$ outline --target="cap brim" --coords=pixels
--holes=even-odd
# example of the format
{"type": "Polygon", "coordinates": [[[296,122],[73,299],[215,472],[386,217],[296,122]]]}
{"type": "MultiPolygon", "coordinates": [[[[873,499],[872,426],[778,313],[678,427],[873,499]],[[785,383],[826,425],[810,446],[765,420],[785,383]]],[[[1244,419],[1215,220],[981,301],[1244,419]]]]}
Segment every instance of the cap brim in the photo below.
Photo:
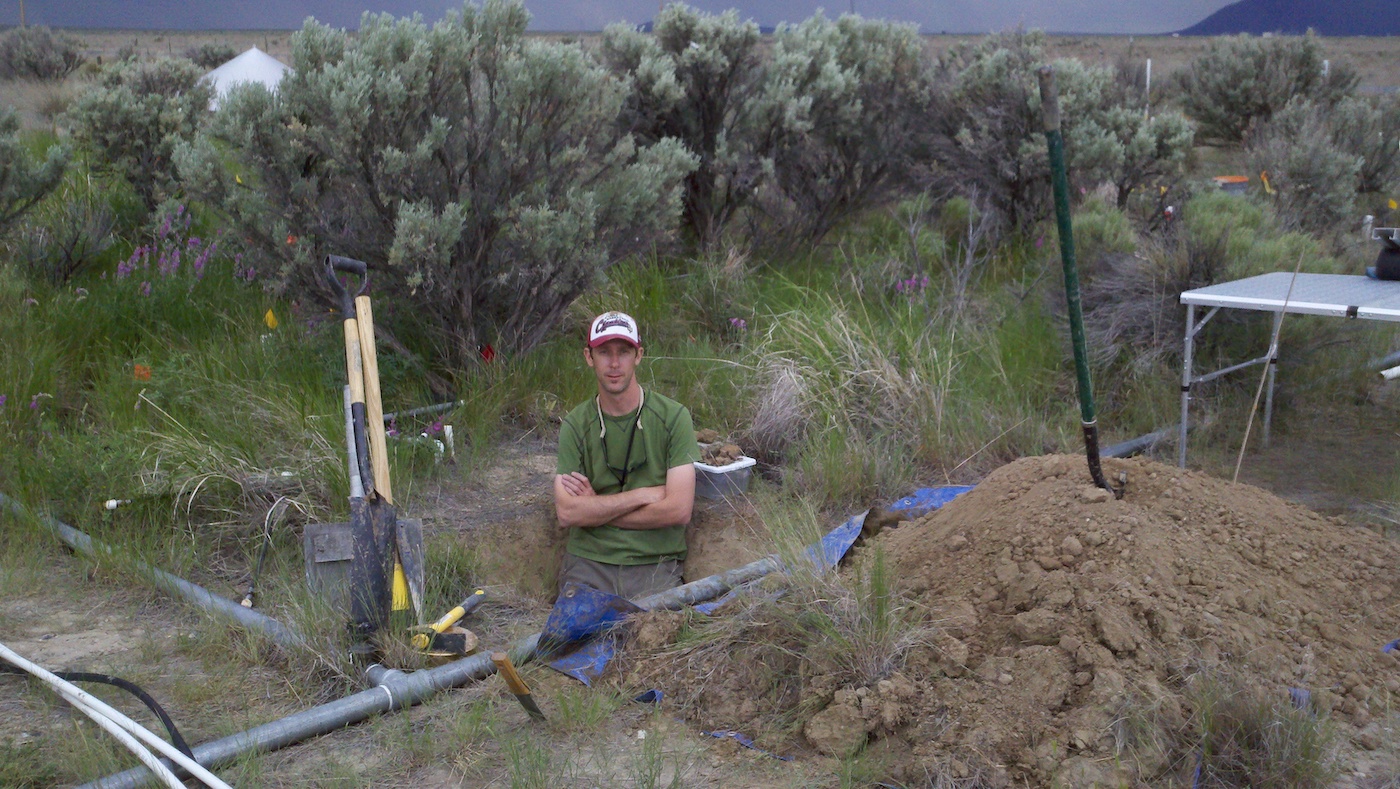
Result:
{"type": "Polygon", "coordinates": [[[593,339],[588,342],[588,348],[594,348],[613,340],[620,340],[635,348],[641,348],[640,343],[628,336],[620,334],[607,334],[593,339]]]}

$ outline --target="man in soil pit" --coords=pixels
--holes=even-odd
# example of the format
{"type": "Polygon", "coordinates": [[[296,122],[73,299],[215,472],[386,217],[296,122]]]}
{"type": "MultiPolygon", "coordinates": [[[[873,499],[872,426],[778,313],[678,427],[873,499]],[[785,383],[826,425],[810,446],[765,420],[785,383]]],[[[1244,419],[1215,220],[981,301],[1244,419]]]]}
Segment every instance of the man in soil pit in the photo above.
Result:
{"type": "Polygon", "coordinates": [[[566,416],[561,425],[554,496],[559,526],[570,529],[559,582],[576,581],[628,599],[636,599],[680,585],[686,552],[685,529],[691,518],[695,491],[694,461],[701,459],[689,409],[660,393],[642,390],[635,372],[644,355],[636,322],[623,312],[607,312],[592,320],[583,358],[595,374],[598,389],[596,397],[579,405],[566,416]]]}

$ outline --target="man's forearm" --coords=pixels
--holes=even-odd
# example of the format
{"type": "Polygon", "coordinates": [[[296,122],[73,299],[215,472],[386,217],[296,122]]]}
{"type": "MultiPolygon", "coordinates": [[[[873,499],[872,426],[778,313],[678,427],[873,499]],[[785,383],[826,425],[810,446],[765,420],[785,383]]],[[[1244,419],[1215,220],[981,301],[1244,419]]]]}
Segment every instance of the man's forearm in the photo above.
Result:
{"type": "Polygon", "coordinates": [[[618,520],[638,509],[648,506],[648,502],[653,501],[655,494],[644,488],[607,495],[585,496],[566,495],[557,499],[557,514],[562,527],[593,527],[611,523],[616,524],[618,520]]]}
{"type": "Polygon", "coordinates": [[[657,502],[634,509],[613,519],[610,523],[619,528],[637,530],[657,529],[686,524],[690,521],[692,507],[679,496],[671,495],[657,502]]]}

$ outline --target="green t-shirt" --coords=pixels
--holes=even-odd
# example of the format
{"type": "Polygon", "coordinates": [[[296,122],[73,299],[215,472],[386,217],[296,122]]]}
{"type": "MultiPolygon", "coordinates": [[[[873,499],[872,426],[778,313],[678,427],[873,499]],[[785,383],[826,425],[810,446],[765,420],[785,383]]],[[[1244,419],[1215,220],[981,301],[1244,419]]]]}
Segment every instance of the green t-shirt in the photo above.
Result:
{"type": "MultiPolygon", "coordinates": [[[[606,495],[639,488],[665,485],[667,470],[701,459],[689,409],[665,396],[648,390],[643,398],[641,422],[637,428],[637,411],[620,417],[602,416],[606,423],[605,437],[600,438],[599,410],[593,398],[572,410],[563,420],[560,432],[557,471],[560,475],[581,471],[590,481],[596,493],[606,495]],[[630,438],[631,454],[627,456],[630,438]]],[[[685,526],[638,530],[605,525],[571,530],[566,551],[576,556],[600,562],[619,565],[642,565],[686,557],[685,526]]]]}

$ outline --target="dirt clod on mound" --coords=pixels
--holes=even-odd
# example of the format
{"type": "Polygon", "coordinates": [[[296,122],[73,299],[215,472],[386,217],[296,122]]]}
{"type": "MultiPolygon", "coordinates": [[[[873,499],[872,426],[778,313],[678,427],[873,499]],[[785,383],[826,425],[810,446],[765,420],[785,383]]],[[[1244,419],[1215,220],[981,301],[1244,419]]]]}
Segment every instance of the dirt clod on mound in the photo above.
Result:
{"type": "MultiPolygon", "coordinates": [[[[894,568],[897,590],[938,625],[931,643],[913,648],[896,672],[863,686],[843,685],[791,651],[756,653],[763,630],[751,626],[728,660],[705,661],[703,671],[677,672],[679,649],[642,656],[633,680],[671,681],[677,697],[693,699],[690,714],[706,726],[766,730],[764,710],[801,717],[804,744],[823,754],[842,755],[865,744],[895,756],[894,776],[983,770],[991,785],[1117,785],[1133,778],[1117,756],[1114,723],[1131,704],[1151,711],[1160,724],[1181,729],[1190,716],[1187,679],[1199,670],[1216,668],[1253,679],[1267,696],[1287,700],[1290,687],[1309,690],[1313,707],[1343,725],[1343,741],[1359,737],[1400,690],[1400,659],[1380,648],[1400,634],[1400,545],[1259,490],[1141,459],[1105,461],[1109,478],[1127,473],[1127,494],[1120,500],[1090,485],[1082,457],[1049,456],[1018,460],[992,473],[972,491],[925,517],[881,532],[857,552],[879,545],[894,568]]],[[[1139,766],[1152,773],[1175,768],[1165,764],[1139,766]]]]}
{"type": "Polygon", "coordinates": [[[1380,649],[1400,634],[1400,596],[1396,588],[1400,546],[1373,533],[1289,503],[1265,491],[1142,460],[1106,461],[1109,476],[1127,472],[1128,487],[1121,501],[1089,485],[1082,457],[1050,456],[1011,462],[945,508],[880,536],[904,592],[924,604],[944,623],[938,645],[922,656],[923,675],[956,678],[928,683],[924,706],[956,711],[927,740],[996,754],[997,760],[1045,780],[1062,767],[1052,743],[1089,756],[1110,753],[1114,710],[1129,694],[1169,709],[1181,706],[1172,684],[1193,667],[1227,664],[1286,694],[1289,687],[1308,688],[1317,707],[1361,729],[1369,723],[1381,690],[1400,691],[1400,662],[1380,649]]]}

